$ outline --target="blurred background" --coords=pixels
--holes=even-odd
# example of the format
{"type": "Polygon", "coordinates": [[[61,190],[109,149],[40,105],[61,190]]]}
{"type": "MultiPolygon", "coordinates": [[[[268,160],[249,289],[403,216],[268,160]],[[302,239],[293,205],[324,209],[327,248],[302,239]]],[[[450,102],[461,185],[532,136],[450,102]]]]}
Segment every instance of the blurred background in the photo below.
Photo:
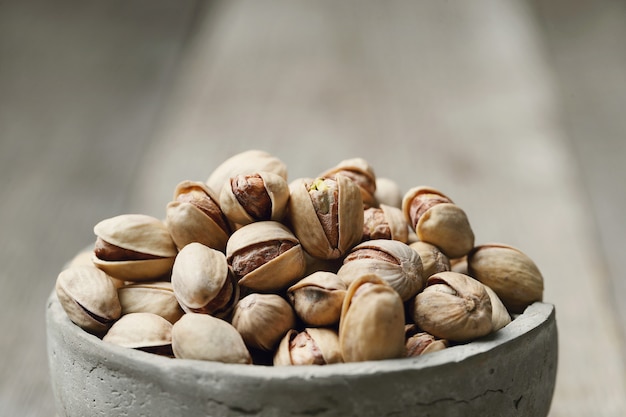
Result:
{"type": "Polygon", "coordinates": [[[102,219],[123,213],[138,212],[161,217],[177,183],[186,179],[205,180],[220,162],[238,152],[254,148],[271,152],[288,164],[290,179],[317,174],[341,160],[358,156],[369,160],[378,176],[394,179],[404,191],[419,184],[439,187],[467,212],[479,243],[498,241],[516,246],[535,260],[545,278],[544,300],[556,305],[559,334],[559,367],[551,416],[626,416],[626,302],[621,260],[626,232],[626,167],[626,2],[622,0],[411,1],[306,1],[86,0],[1,0],[0,7],[0,416],[53,416],[55,412],[47,366],[45,334],[45,304],[60,270],[77,252],[94,241],[92,226],[102,219]]]}

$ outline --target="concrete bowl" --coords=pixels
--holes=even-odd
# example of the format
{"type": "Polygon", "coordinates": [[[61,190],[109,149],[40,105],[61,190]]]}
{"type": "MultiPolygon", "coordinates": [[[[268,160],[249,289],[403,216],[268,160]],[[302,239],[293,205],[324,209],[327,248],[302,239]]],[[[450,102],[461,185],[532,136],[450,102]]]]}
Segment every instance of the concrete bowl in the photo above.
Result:
{"type": "Polygon", "coordinates": [[[540,417],[548,414],[553,394],[557,368],[557,330],[554,305],[536,302],[503,329],[485,338],[415,358],[320,366],[274,367],[255,365],[237,365],[169,358],[107,344],[69,321],[56,296],[53,292],[48,300],[46,316],[49,364],[58,417],[207,416],[434,416],[525,416],[540,417]]]}

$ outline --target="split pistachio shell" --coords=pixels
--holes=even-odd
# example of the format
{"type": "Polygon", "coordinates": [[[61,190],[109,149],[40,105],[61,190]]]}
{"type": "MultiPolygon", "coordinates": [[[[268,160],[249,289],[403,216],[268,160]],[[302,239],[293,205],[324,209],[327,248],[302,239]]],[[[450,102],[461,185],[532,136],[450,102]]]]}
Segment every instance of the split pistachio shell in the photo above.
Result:
{"type": "Polygon", "coordinates": [[[100,335],[105,333],[116,319],[121,316],[121,307],[115,286],[108,275],[94,266],[84,265],[77,265],[64,270],[58,275],[55,286],[55,290],[60,303],[71,321],[88,332],[100,335]]]}
{"type": "Polygon", "coordinates": [[[364,212],[364,217],[363,240],[387,239],[396,240],[406,243],[408,242],[408,236],[409,228],[407,223],[404,218],[403,212],[398,208],[390,206],[381,203],[380,206],[367,208],[364,212]]]}
{"type": "Polygon", "coordinates": [[[289,202],[289,220],[297,237],[306,251],[312,256],[322,259],[336,259],[342,256],[361,240],[363,228],[363,205],[359,187],[346,176],[338,174],[334,180],[317,180],[299,179],[290,184],[291,196],[289,202]],[[319,209],[315,208],[312,198],[316,199],[319,209]]]}
{"type": "Polygon", "coordinates": [[[416,325],[406,325],[406,332],[407,336],[406,341],[406,357],[413,357],[442,350],[448,347],[448,341],[444,339],[439,339],[425,332],[419,332],[416,325]]]}
{"type": "Polygon", "coordinates": [[[269,207],[262,207],[255,211],[264,211],[267,214],[262,216],[254,215],[255,210],[251,210],[249,206],[252,202],[257,204],[258,199],[254,195],[246,193],[251,187],[248,178],[249,174],[243,174],[230,178],[224,185],[221,190],[220,197],[220,205],[225,215],[234,223],[244,225],[257,221],[273,220],[278,221],[282,220],[285,214],[290,193],[287,181],[281,176],[275,173],[262,171],[251,175],[256,176],[261,180],[263,187],[262,194],[267,197],[265,204],[269,204],[269,207]],[[244,199],[246,204],[241,204],[244,199]]]}
{"type": "Polygon", "coordinates": [[[403,357],[405,352],[404,313],[404,307],[401,299],[397,292],[381,278],[374,274],[361,276],[349,286],[342,309],[339,330],[339,339],[342,356],[345,362],[350,362],[387,359],[403,357]]]}
{"type": "Polygon", "coordinates": [[[354,247],[346,257],[342,266],[337,273],[338,277],[348,285],[361,276],[373,273],[377,274],[394,288],[404,301],[414,297],[423,287],[425,282],[422,277],[423,267],[419,255],[407,245],[399,241],[379,239],[363,242],[354,247]]]}
{"type": "Polygon", "coordinates": [[[346,294],[347,286],[336,274],[330,272],[318,271],[302,279],[287,289],[287,296],[297,315],[305,324],[312,326],[328,326],[336,324],[339,320],[341,313],[342,304],[346,294]]]}
{"type": "Polygon", "coordinates": [[[288,332],[282,339],[278,348],[275,353],[273,363],[276,366],[307,365],[323,365],[343,362],[339,345],[338,333],[334,329],[328,328],[306,328],[300,332],[293,329],[288,332]]]}
{"type": "Polygon", "coordinates": [[[235,231],[228,242],[226,249],[227,260],[239,281],[239,285],[255,291],[276,291],[286,288],[304,275],[306,264],[303,250],[296,236],[283,224],[273,221],[251,223],[235,231]]]}
{"type": "Polygon", "coordinates": [[[490,287],[484,286],[489,296],[492,306],[492,321],[493,331],[499,330],[507,325],[511,322],[511,317],[508,311],[500,299],[494,291],[490,287]]]}
{"type": "Polygon", "coordinates": [[[379,205],[383,204],[397,208],[401,208],[403,195],[401,190],[397,183],[391,179],[387,178],[378,177],[376,180],[376,190],[374,195],[379,205]]]}
{"type": "Polygon", "coordinates": [[[153,313],[159,315],[172,323],[178,320],[184,313],[174,293],[171,282],[163,281],[159,282],[134,283],[118,288],[118,295],[122,309],[122,314],[126,315],[130,313],[144,312],[153,313]]]}
{"type": "Polygon", "coordinates": [[[241,335],[247,347],[269,351],[274,349],[284,335],[291,329],[295,327],[296,321],[296,316],[290,304],[283,298],[276,294],[271,294],[251,293],[240,300],[234,308],[232,320],[232,324],[241,335]]]}
{"type": "Polygon", "coordinates": [[[441,250],[434,245],[426,242],[418,241],[410,244],[409,246],[419,254],[423,267],[423,276],[425,280],[432,275],[439,272],[449,271],[451,268],[450,262],[447,256],[441,252],[441,250]]]}
{"type": "Polygon", "coordinates": [[[105,260],[104,255],[97,246],[94,250],[93,262],[96,266],[115,278],[128,281],[152,281],[166,276],[170,273],[177,251],[176,247],[166,226],[162,221],[151,216],[140,214],[125,214],[102,220],[94,226],[94,232],[98,238],[98,242],[104,242],[115,247],[115,251],[121,253],[120,257],[110,256],[105,260]],[[129,251],[136,255],[133,260],[126,256],[129,251]]]}
{"type": "Polygon", "coordinates": [[[402,209],[406,220],[415,230],[419,240],[430,243],[438,247],[448,258],[458,258],[467,254],[474,247],[474,234],[466,214],[460,207],[455,204],[445,195],[436,189],[421,186],[413,188],[406,193],[403,199],[402,209]]]}
{"type": "Polygon", "coordinates": [[[178,184],[175,190],[173,200],[166,206],[166,224],[176,245],[180,249],[192,242],[198,242],[215,249],[223,251],[230,234],[230,226],[219,204],[219,196],[210,188],[203,183],[187,180],[178,184]]]}
{"type": "Polygon", "coordinates": [[[162,317],[156,314],[143,312],[125,314],[112,326],[103,338],[103,341],[124,347],[171,355],[172,324],[162,317]]]}
{"type": "Polygon", "coordinates": [[[423,330],[439,338],[460,342],[468,341],[489,334],[492,330],[492,306],[487,292],[484,285],[468,276],[454,272],[448,271],[432,275],[427,281],[427,286],[416,298],[414,310],[414,322],[423,330]]]}
{"type": "Polygon", "coordinates": [[[495,292],[511,313],[522,313],[526,307],[536,301],[541,301],[543,297],[543,278],[536,264],[524,253],[518,249],[509,245],[495,243],[477,246],[468,256],[468,271],[470,275],[489,287],[495,292]]]}
{"type": "Polygon", "coordinates": [[[226,316],[232,309],[238,298],[238,287],[233,280],[227,264],[225,255],[221,252],[199,243],[193,242],[184,247],[179,253],[174,263],[171,280],[174,293],[182,308],[187,312],[191,312],[211,314],[221,317],[226,316]]]}
{"type": "Polygon", "coordinates": [[[352,180],[359,187],[363,203],[365,207],[373,207],[378,205],[375,198],[376,186],[376,176],[372,167],[364,158],[352,158],[341,161],[334,167],[321,174],[320,177],[327,178],[334,178],[338,174],[346,176],[352,180]]]}
{"type": "Polygon", "coordinates": [[[224,185],[230,178],[240,174],[248,174],[262,171],[267,172],[271,172],[280,176],[287,180],[287,166],[281,160],[267,152],[259,150],[249,150],[234,155],[223,162],[212,172],[206,182],[209,188],[215,190],[221,190],[224,185]]]}
{"type": "Polygon", "coordinates": [[[194,313],[187,313],[172,326],[172,344],[173,352],[176,358],[204,360],[230,363],[251,364],[252,360],[250,355],[241,336],[231,324],[221,319],[206,314],[194,313]]]}

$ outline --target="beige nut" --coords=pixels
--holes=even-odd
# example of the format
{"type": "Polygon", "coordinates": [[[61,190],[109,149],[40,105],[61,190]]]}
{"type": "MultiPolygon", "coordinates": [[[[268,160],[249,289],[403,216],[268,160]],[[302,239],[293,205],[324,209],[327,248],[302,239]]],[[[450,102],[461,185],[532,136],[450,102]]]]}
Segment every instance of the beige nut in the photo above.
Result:
{"type": "Polygon", "coordinates": [[[198,242],[215,249],[223,251],[231,232],[231,227],[219,204],[219,195],[203,183],[195,181],[186,180],[179,183],[174,192],[173,201],[167,204],[166,211],[166,224],[178,249],[182,248],[192,242],[198,242]]]}
{"type": "Polygon", "coordinates": [[[65,269],[58,275],[55,286],[55,290],[61,305],[72,322],[89,332],[100,336],[104,334],[121,315],[121,307],[116,289],[110,277],[104,272],[94,266],[84,265],[77,265],[65,269]]]}
{"type": "Polygon", "coordinates": [[[484,285],[468,276],[454,272],[448,271],[432,275],[427,281],[426,288],[416,296],[413,321],[423,330],[437,337],[451,341],[464,342],[489,334],[492,330],[492,306],[487,292],[484,285]]]}
{"type": "Polygon", "coordinates": [[[117,290],[122,310],[123,315],[131,313],[146,312],[159,315],[172,323],[178,320],[184,313],[174,293],[171,282],[162,281],[160,282],[150,282],[132,283],[121,287],[117,290]]]}
{"type": "Polygon", "coordinates": [[[289,202],[288,217],[295,233],[305,250],[314,257],[322,259],[336,259],[342,256],[361,240],[363,227],[363,205],[359,187],[345,175],[337,174],[334,179],[300,179],[293,181],[290,185],[291,196],[289,202]]]}
{"type": "Polygon", "coordinates": [[[421,186],[413,188],[406,193],[403,199],[402,208],[406,220],[414,229],[419,240],[430,243],[436,246],[450,259],[464,256],[474,247],[474,234],[466,214],[460,207],[453,203],[451,199],[436,189],[428,187],[421,186]]]}
{"type": "Polygon", "coordinates": [[[378,206],[375,196],[377,183],[375,174],[372,166],[364,158],[350,158],[342,161],[332,168],[319,175],[319,177],[335,179],[338,174],[343,175],[351,179],[359,187],[364,207],[366,208],[378,206]]]}
{"type": "Polygon", "coordinates": [[[442,272],[451,270],[450,262],[447,256],[436,246],[426,242],[418,241],[410,244],[409,246],[419,254],[423,267],[423,277],[425,280],[432,275],[439,272],[442,272]]]}
{"type": "Polygon", "coordinates": [[[252,364],[252,359],[241,336],[231,324],[221,319],[209,315],[191,312],[186,314],[172,326],[172,344],[173,352],[176,358],[204,360],[229,363],[252,364]]]}
{"type": "Polygon", "coordinates": [[[292,307],[285,299],[276,294],[251,293],[240,300],[234,309],[231,323],[241,335],[246,345],[250,348],[268,351],[273,350],[285,334],[296,325],[296,317],[292,307]]]}
{"type": "Polygon", "coordinates": [[[127,281],[151,281],[169,277],[177,249],[166,226],[162,221],[151,216],[140,214],[125,214],[102,220],[94,226],[94,232],[97,238],[94,250],[93,263],[99,268],[114,278],[127,281]]]}
{"type": "Polygon", "coordinates": [[[492,306],[492,324],[494,332],[501,329],[507,325],[511,322],[511,317],[508,311],[500,299],[494,291],[490,287],[484,286],[489,296],[492,306]]]}
{"type": "Polygon", "coordinates": [[[342,357],[345,362],[351,362],[397,358],[403,357],[405,352],[404,315],[404,307],[401,299],[397,292],[385,281],[375,274],[362,276],[350,284],[342,309],[339,330],[339,340],[342,357]]]}
{"type": "Polygon", "coordinates": [[[492,289],[511,313],[522,313],[526,307],[536,301],[543,301],[543,277],[533,260],[520,250],[509,245],[496,243],[476,246],[467,257],[469,275],[475,278],[492,289]]]}
{"type": "Polygon", "coordinates": [[[166,356],[173,356],[171,345],[172,336],[171,338],[172,323],[157,314],[144,312],[124,314],[117,322],[116,321],[103,338],[104,342],[115,344],[124,347],[135,349],[166,356]]]}
{"type": "Polygon", "coordinates": [[[381,203],[379,207],[372,207],[365,209],[364,214],[363,241],[380,239],[397,240],[407,244],[409,237],[409,227],[405,219],[402,211],[398,208],[390,206],[381,203]]]}
{"type": "Polygon", "coordinates": [[[342,304],[346,294],[347,286],[337,275],[331,272],[318,271],[302,279],[287,289],[287,296],[297,315],[304,323],[310,326],[329,326],[338,323],[341,313],[342,304]]]}
{"type": "Polygon", "coordinates": [[[271,172],[280,176],[287,180],[287,167],[280,159],[267,152],[259,150],[249,150],[234,155],[222,162],[210,175],[206,182],[209,188],[213,190],[221,190],[224,185],[230,178],[240,174],[248,174],[262,171],[265,172],[271,172]]]}
{"type": "Polygon", "coordinates": [[[377,177],[376,182],[376,190],[374,196],[379,205],[385,204],[386,205],[398,208],[401,208],[403,195],[401,189],[398,184],[394,181],[388,178],[377,177]]]}
{"type": "Polygon", "coordinates": [[[274,366],[308,365],[323,365],[343,362],[339,345],[338,335],[335,329],[328,328],[306,328],[300,332],[292,329],[282,339],[279,346],[274,355],[273,362],[274,366]]]}
{"type": "Polygon", "coordinates": [[[395,289],[405,302],[415,296],[424,286],[425,282],[422,277],[423,267],[419,255],[407,245],[399,241],[379,239],[363,242],[354,247],[345,258],[342,266],[337,273],[338,277],[348,285],[361,276],[373,273],[377,274],[395,289]]]}
{"type": "Polygon", "coordinates": [[[448,347],[449,343],[447,340],[438,338],[425,332],[420,331],[416,325],[412,324],[410,325],[406,325],[405,329],[406,335],[406,357],[413,357],[442,350],[448,347]]]}
{"type": "Polygon", "coordinates": [[[281,221],[285,214],[290,193],[288,184],[284,178],[277,174],[269,172],[260,172],[249,174],[240,174],[231,178],[224,184],[220,194],[220,205],[224,213],[231,222],[241,225],[245,225],[257,221],[264,221],[268,220],[281,221]]]}
{"type": "Polygon", "coordinates": [[[243,226],[234,233],[229,240],[226,249],[226,255],[227,261],[240,285],[254,291],[267,292],[276,291],[286,288],[302,277],[305,271],[306,265],[303,249],[295,235],[283,224],[273,221],[254,222],[243,226]]]}
{"type": "Polygon", "coordinates": [[[239,295],[239,288],[228,267],[225,255],[221,252],[197,242],[193,242],[184,247],[177,256],[173,267],[171,280],[174,293],[184,311],[209,314],[222,318],[228,316],[238,299],[239,295]]]}

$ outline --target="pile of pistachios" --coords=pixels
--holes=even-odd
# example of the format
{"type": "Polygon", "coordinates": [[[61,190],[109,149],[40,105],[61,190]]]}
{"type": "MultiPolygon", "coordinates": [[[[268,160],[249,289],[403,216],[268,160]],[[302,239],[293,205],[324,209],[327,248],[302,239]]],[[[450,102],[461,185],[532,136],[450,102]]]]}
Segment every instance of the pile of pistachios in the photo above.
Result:
{"type": "Polygon", "coordinates": [[[445,194],[431,187],[417,186],[404,193],[393,180],[376,177],[373,168],[362,158],[347,159],[314,177],[287,181],[287,167],[280,159],[264,151],[253,150],[234,155],[215,168],[206,181],[180,181],[162,219],[140,214],[123,214],[103,220],[94,226],[96,238],[93,249],[79,254],[57,278],[55,294],[72,322],[108,343],[176,358],[265,365],[317,365],[418,356],[475,340],[503,328],[530,304],[543,298],[543,277],[534,262],[520,250],[505,244],[477,244],[466,213],[445,194]]]}

